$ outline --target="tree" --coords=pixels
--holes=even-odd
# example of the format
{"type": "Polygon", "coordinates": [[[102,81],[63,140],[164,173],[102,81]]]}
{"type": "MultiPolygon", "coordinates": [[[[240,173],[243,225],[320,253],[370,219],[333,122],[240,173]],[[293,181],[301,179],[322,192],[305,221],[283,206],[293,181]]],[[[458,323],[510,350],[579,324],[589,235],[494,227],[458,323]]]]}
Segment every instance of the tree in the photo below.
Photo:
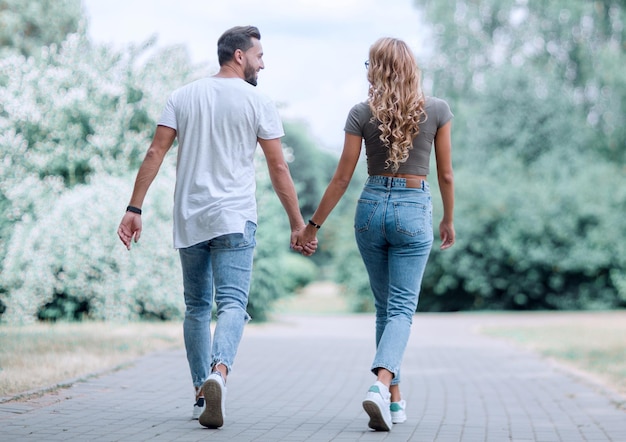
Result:
{"type": "Polygon", "coordinates": [[[596,136],[589,140],[591,146],[612,161],[626,162],[626,128],[621,122],[626,111],[626,83],[620,67],[626,65],[626,6],[622,0],[562,0],[547,2],[539,0],[459,0],[451,8],[449,2],[431,2],[416,0],[415,4],[425,11],[427,22],[431,24],[435,56],[428,62],[427,81],[435,91],[445,92],[454,108],[458,108],[463,102],[477,99],[484,91],[492,86],[489,80],[489,72],[507,65],[525,73],[529,68],[535,74],[556,79],[576,96],[576,106],[583,110],[585,119],[579,124],[592,126],[596,136]]]}
{"type": "Polygon", "coordinates": [[[290,166],[291,173],[298,182],[300,203],[303,213],[311,215],[315,210],[334,172],[337,161],[336,156],[320,149],[312,138],[306,124],[300,121],[284,121],[285,135],[282,142],[287,149],[287,153],[291,159],[290,166]]]}
{"type": "Polygon", "coordinates": [[[47,47],[54,44],[60,45],[68,34],[77,33],[81,29],[82,13],[80,0],[38,0],[34,1],[12,0],[0,0],[0,56],[4,56],[11,51],[26,56],[37,55],[43,47],[47,47]]]}
{"type": "Polygon", "coordinates": [[[152,137],[156,121],[166,98],[163,91],[169,91],[196,75],[185,52],[176,47],[150,53],[154,41],[119,52],[103,46],[92,45],[83,34],[70,34],[62,44],[42,48],[40,56],[9,55],[0,59],[0,150],[3,160],[0,164],[0,207],[6,215],[0,222],[0,258],[16,222],[36,217],[35,204],[41,198],[56,198],[64,189],[88,182],[89,177],[95,174],[124,175],[130,170],[136,170],[152,137]],[[147,61],[139,63],[140,56],[148,56],[147,61]]]}
{"type": "Polygon", "coordinates": [[[609,231],[620,237],[626,233],[626,223],[621,215],[626,206],[624,163],[626,159],[626,133],[619,123],[625,119],[626,88],[618,66],[624,63],[624,3],[619,1],[565,2],[461,0],[452,9],[445,3],[416,1],[424,8],[428,22],[432,24],[435,54],[426,68],[426,84],[438,95],[448,98],[455,113],[453,136],[457,190],[457,245],[447,254],[434,250],[425,276],[421,310],[457,310],[487,308],[523,309],[608,308],[625,306],[624,283],[626,256],[623,246],[606,238],[609,231]]]}
{"type": "MultiPolygon", "coordinates": [[[[289,245],[291,231],[287,217],[281,204],[272,187],[265,159],[262,155],[257,154],[257,192],[258,220],[256,239],[257,245],[255,251],[252,279],[248,307],[248,312],[253,319],[259,321],[266,320],[273,307],[274,302],[281,298],[288,297],[296,290],[315,280],[318,274],[317,267],[311,259],[300,255],[290,250],[289,245]]],[[[303,136],[308,136],[305,132],[303,136]]]]}
{"type": "Polygon", "coordinates": [[[137,61],[155,42],[149,41],[138,49],[131,47],[125,52],[120,53],[102,46],[93,46],[84,36],[73,34],[61,45],[44,48],[41,57],[10,56],[0,60],[0,128],[12,132],[26,143],[27,155],[14,154],[12,146],[0,145],[3,154],[10,155],[12,162],[21,164],[27,171],[35,172],[40,176],[60,176],[68,187],[85,182],[90,174],[96,172],[117,173],[136,168],[142,159],[146,144],[154,131],[155,123],[165,99],[164,93],[187,81],[194,73],[185,51],[171,49],[154,54],[144,65],[137,61]],[[161,73],[157,75],[153,73],[157,63],[161,73]]]}
{"type": "MultiPolygon", "coordinates": [[[[164,164],[161,182],[149,195],[145,234],[160,238],[156,246],[146,235],[129,255],[122,250],[114,233],[116,225],[125,203],[118,195],[129,195],[129,184],[143,158],[168,93],[203,73],[189,63],[186,50],[176,47],[153,52],[154,39],[119,51],[91,43],[83,33],[69,34],[62,43],[42,48],[35,57],[12,53],[0,60],[0,150],[4,159],[0,164],[0,207],[6,215],[0,223],[0,263],[3,269],[0,281],[0,313],[6,321],[28,321],[36,319],[102,319],[173,318],[182,315],[177,256],[162,239],[170,236],[171,208],[164,210],[163,201],[171,201],[166,188],[173,183],[173,164],[164,164]]],[[[316,276],[315,263],[289,251],[288,224],[266,174],[259,173],[259,244],[255,258],[255,275],[250,300],[250,313],[259,321],[266,317],[274,300],[287,295],[316,276]],[[285,248],[276,247],[281,237],[285,248]]],[[[308,132],[304,127],[290,131],[290,141],[303,156],[324,157],[313,150],[308,132]]],[[[320,178],[321,173],[303,168],[303,175],[320,178]]]]}

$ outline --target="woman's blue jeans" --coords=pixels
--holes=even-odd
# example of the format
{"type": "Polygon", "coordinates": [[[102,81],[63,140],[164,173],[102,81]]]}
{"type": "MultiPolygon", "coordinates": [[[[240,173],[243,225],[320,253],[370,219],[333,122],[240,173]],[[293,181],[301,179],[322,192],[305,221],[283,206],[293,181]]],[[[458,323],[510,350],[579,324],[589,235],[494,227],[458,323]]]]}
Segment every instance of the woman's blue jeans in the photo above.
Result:
{"type": "Polygon", "coordinates": [[[381,176],[371,176],[367,180],[357,205],[355,217],[355,234],[358,247],[369,276],[370,285],[373,292],[376,312],[376,353],[371,370],[376,374],[379,368],[387,369],[394,374],[392,385],[400,383],[400,367],[409,337],[413,316],[416,311],[422,278],[433,242],[432,205],[428,182],[423,182],[421,188],[406,188],[406,179],[381,176]]]}
{"type": "Polygon", "coordinates": [[[182,267],[186,311],[183,325],[184,339],[188,361],[194,386],[199,387],[207,380],[213,366],[223,363],[230,372],[243,332],[244,327],[250,318],[246,310],[251,278],[255,240],[256,224],[247,221],[245,232],[225,235],[179,250],[182,267]],[[211,347],[211,319],[214,295],[217,308],[217,318],[213,341],[211,347]]]}

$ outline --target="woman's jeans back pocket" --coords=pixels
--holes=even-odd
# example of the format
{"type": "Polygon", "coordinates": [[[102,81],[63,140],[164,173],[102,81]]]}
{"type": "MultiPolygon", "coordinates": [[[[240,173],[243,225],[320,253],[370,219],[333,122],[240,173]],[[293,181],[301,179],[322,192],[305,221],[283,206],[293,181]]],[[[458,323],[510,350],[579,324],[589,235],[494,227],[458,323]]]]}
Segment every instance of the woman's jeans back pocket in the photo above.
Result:
{"type": "Polygon", "coordinates": [[[417,202],[403,201],[405,202],[393,202],[394,212],[396,223],[396,232],[411,236],[417,236],[428,232],[432,229],[431,212],[430,207],[424,204],[417,202]]]}
{"type": "Polygon", "coordinates": [[[364,199],[362,198],[358,200],[355,216],[355,231],[362,232],[368,230],[372,219],[374,215],[379,204],[378,201],[364,199]]]}

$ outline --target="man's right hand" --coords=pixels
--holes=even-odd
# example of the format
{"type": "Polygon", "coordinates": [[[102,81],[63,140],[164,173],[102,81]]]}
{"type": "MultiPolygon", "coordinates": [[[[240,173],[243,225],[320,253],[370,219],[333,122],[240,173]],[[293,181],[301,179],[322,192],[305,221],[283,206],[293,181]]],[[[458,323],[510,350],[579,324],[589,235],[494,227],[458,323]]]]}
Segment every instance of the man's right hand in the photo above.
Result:
{"type": "Polygon", "coordinates": [[[142,229],[142,224],[141,215],[133,212],[126,212],[118,228],[117,232],[120,239],[129,251],[131,248],[131,243],[134,239],[135,244],[139,241],[142,229]]]}

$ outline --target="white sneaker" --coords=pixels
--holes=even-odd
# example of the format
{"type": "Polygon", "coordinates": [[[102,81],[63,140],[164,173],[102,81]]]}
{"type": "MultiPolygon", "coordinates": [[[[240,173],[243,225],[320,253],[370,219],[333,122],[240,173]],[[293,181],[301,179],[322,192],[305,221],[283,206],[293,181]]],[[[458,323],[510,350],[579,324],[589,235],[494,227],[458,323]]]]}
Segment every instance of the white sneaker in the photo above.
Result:
{"type": "Polygon", "coordinates": [[[225,415],[225,409],[226,387],[223,378],[219,372],[212,372],[202,387],[202,391],[205,399],[205,406],[204,410],[199,417],[199,423],[204,426],[210,428],[218,428],[223,426],[225,415]]]}
{"type": "Polygon", "coordinates": [[[391,419],[394,424],[401,423],[405,422],[407,418],[405,409],[406,409],[406,400],[402,400],[398,402],[391,402],[390,407],[391,419]]]}
{"type": "Polygon", "coordinates": [[[198,420],[200,415],[201,415],[205,408],[205,402],[204,397],[199,397],[194,404],[192,416],[192,420],[198,420]]]}
{"type": "Polygon", "coordinates": [[[371,428],[377,431],[390,431],[392,424],[390,405],[390,394],[388,389],[385,385],[378,381],[370,387],[363,402],[363,407],[370,418],[368,425],[371,428]]]}

